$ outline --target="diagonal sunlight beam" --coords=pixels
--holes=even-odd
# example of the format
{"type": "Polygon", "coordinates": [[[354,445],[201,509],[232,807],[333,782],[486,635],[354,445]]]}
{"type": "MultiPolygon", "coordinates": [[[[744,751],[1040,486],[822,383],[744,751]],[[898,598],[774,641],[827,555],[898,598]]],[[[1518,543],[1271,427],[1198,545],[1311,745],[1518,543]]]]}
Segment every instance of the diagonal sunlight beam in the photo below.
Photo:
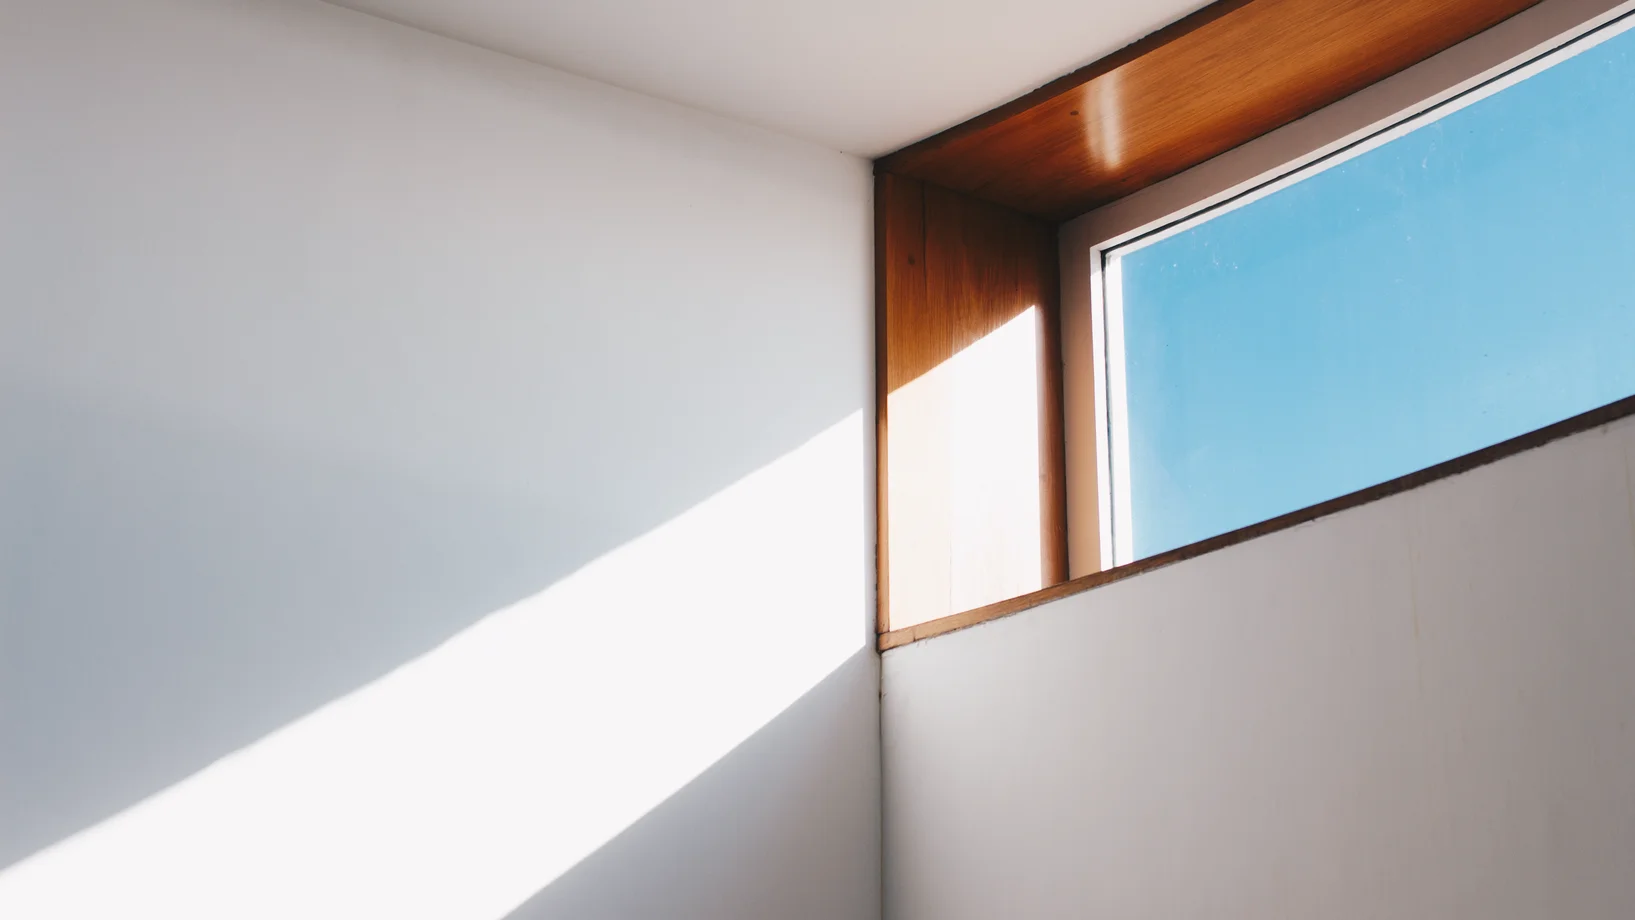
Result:
{"type": "Polygon", "coordinates": [[[0,917],[69,918],[132,916],[183,920],[344,917],[499,919],[689,782],[865,646],[867,547],[864,425],[855,412],[799,448],[529,599],[500,610],[421,658],[246,747],[176,785],[0,873],[0,917]]]}

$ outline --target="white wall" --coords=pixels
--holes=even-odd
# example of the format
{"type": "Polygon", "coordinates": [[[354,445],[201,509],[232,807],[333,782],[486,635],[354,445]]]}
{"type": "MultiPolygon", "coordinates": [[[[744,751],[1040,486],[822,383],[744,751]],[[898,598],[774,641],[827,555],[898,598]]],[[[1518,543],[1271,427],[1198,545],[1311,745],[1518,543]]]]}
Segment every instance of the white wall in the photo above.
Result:
{"type": "Polygon", "coordinates": [[[1023,917],[1609,918],[1635,916],[1635,596],[1635,423],[1625,420],[1443,481],[970,629],[888,652],[884,659],[887,916],[899,920],[1023,917]]]}
{"type": "Polygon", "coordinates": [[[325,5],[297,0],[0,0],[0,916],[865,918],[879,915],[877,660],[870,651],[870,195],[867,163],[325,5]]]}

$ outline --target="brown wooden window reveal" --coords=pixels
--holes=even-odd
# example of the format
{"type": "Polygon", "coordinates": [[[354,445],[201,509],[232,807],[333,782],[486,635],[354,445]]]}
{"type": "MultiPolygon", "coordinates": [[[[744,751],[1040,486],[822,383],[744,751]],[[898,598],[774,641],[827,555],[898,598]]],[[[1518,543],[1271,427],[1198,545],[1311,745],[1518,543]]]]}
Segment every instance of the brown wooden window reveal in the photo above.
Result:
{"type": "MultiPolygon", "coordinates": [[[[1008,613],[1111,579],[1118,569],[1069,580],[1062,374],[1061,297],[1057,234],[1060,222],[1129,195],[1307,115],[1460,43],[1536,4],[1539,0],[1221,0],[1131,46],[954,128],[876,161],[876,274],[878,406],[879,626],[882,649],[1008,613]]],[[[1201,549],[1189,547],[1124,568],[1141,571],[1201,549]]],[[[1197,546],[1207,549],[1243,536],[1230,534],[1197,546]]]]}

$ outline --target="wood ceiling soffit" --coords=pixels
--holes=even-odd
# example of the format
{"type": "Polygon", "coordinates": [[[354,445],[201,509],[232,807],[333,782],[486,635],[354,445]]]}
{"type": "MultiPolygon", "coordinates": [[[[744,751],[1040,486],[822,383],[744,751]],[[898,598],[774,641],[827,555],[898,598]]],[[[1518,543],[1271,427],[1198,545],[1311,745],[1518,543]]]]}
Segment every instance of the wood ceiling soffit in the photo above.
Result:
{"type": "Polygon", "coordinates": [[[1309,114],[1457,44],[1536,4],[1539,0],[1221,0],[1148,37],[1014,101],[876,161],[876,171],[920,179],[1051,221],[1063,221],[1165,179],[1309,114]]]}

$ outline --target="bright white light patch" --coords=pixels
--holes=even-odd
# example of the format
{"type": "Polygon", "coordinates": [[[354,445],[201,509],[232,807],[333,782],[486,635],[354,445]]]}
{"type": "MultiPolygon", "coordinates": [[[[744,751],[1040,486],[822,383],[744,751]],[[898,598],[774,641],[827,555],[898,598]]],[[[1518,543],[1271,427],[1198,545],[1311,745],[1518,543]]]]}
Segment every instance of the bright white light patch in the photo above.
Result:
{"type": "Polygon", "coordinates": [[[1042,585],[1040,467],[1038,311],[1031,306],[1007,323],[889,395],[888,412],[891,428],[889,465],[891,627],[900,628],[1037,590],[1042,585]]]}
{"type": "Polygon", "coordinates": [[[498,920],[656,806],[777,715],[866,643],[865,443],[861,414],[856,412],[800,448],[546,590],[489,617],[420,659],[253,744],[115,817],[0,873],[0,917],[32,919],[126,917],[202,920],[226,918],[434,918],[498,920]]]}

